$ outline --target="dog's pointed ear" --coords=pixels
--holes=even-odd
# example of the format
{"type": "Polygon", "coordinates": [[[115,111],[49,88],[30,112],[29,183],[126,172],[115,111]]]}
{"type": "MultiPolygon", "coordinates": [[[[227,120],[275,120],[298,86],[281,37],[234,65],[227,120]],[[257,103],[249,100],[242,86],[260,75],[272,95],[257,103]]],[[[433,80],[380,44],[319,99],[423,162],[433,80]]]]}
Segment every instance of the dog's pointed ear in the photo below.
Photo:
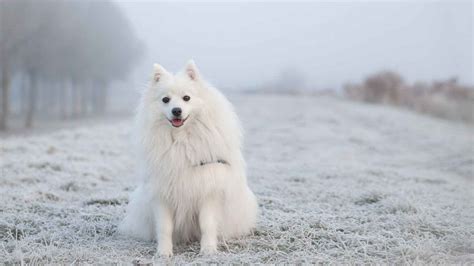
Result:
{"type": "Polygon", "coordinates": [[[156,83],[160,81],[160,79],[164,76],[169,74],[167,70],[163,67],[160,65],[155,63],[153,66],[153,77],[152,77],[154,82],[156,83]]]}
{"type": "Polygon", "coordinates": [[[187,76],[192,80],[197,80],[200,78],[200,74],[198,69],[194,61],[192,59],[187,62],[185,69],[187,76]]]}

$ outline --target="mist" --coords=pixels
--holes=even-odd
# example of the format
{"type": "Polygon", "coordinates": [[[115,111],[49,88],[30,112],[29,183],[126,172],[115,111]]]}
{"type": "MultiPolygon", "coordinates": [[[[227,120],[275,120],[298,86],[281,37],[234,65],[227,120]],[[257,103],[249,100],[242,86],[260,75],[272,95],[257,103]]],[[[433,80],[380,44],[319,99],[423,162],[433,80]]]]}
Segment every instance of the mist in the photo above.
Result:
{"type": "Polygon", "coordinates": [[[29,128],[48,120],[68,120],[102,116],[131,114],[141,92],[149,83],[153,63],[159,63],[172,72],[180,71],[189,59],[194,59],[205,78],[224,92],[302,93],[311,94],[325,92],[378,102],[389,102],[445,117],[474,121],[470,106],[473,92],[473,1],[362,2],[358,1],[317,2],[237,2],[217,3],[102,0],[103,1],[23,0],[0,2],[0,60],[1,94],[0,130],[25,127],[29,128]],[[443,98],[449,98],[449,107],[440,107],[437,98],[441,92],[443,98]],[[424,95],[432,95],[433,107],[426,107],[424,95]],[[366,79],[380,79],[375,88],[366,79]],[[384,96],[380,85],[392,92],[384,96]]]}
{"type": "Polygon", "coordinates": [[[311,89],[337,89],[349,81],[357,81],[376,71],[388,69],[398,72],[409,81],[423,80],[430,81],[457,77],[461,83],[473,84],[473,77],[472,2],[445,1],[361,2],[237,3],[169,3],[116,1],[130,20],[138,35],[148,48],[135,78],[141,79],[150,73],[152,63],[157,62],[174,71],[178,71],[189,58],[194,58],[206,77],[220,87],[236,90],[261,86],[284,75],[289,69],[300,72],[305,80],[305,85],[311,89]]]}
{"type": "Polygon", "coordinates": [[[422,265],[474,265],[474,142],[473,1],[346,0],[303,2],[164,2],[149,0],[0,0],[0,265],[114,264],[139,265],[225,264],[422,265]],[[172,79],[156,62],[171,72],[186,71],[172,79]]]}

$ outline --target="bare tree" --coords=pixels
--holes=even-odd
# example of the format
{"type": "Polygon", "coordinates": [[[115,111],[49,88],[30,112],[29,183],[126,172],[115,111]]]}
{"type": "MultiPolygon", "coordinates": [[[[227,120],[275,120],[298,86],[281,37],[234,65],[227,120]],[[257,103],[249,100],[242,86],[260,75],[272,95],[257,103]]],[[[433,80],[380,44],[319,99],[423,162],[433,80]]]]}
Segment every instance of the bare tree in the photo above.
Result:
{"type": "Polygon", "coordinates": [[[10,88],[12,75],[15,70],[14,61],[15,56],[17,56],[21,50],[22,45],[28,37],[30,23],[22,21],[21,17],[25,12],[25,7],[30,4],[27,2],[15,2],[6,0],[4,1],[0,1],[0,57],[1,99],[0,130],[3,130],[7,128],[7,122],[9,114],[10,98],[10,88]]]}

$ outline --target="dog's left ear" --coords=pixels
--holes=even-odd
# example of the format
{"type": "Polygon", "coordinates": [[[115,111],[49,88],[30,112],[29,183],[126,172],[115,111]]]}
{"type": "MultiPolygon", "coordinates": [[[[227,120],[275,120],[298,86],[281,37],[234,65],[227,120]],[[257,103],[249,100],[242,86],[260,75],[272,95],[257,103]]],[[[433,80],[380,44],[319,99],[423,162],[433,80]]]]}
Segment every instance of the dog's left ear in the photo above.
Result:
{"type": "Polygon", "coordinates": [[[200,77],[199,71],[194,61],[192,59],[187,62],[185,69],[187,75],[190,79],[195,81],[199,79],[200,77]]]}
{"type": "Polygon", "coordinates": [[[165,76],[171,75],[169,73],[169,72],[160,65],[155,63],[153,67],[153,77],[152,77],[154,82],[157,83],[165,76]]]}

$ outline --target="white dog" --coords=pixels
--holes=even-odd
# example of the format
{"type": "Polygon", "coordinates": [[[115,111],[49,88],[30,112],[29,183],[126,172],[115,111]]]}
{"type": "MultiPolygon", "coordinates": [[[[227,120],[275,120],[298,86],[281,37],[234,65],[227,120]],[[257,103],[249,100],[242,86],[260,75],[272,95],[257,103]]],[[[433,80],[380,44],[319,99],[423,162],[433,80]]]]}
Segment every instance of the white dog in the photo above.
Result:
{"type": "Polygon", "coordinates": [[[174,75],[166,71],[162,66],[155,64],[152,85],[143,93],[137,114],[137,137],[139,149],[139,161],[143,179],[132,195],[126,217],[120,227],[120,231],[126,234],[148,240],[156,239],[158,243],[158,255],[170,257],[173,253],[173,243],[191,241],[200,239],[202,254],[211,254],[216,252],[218,239],[241,236],[249,233],[255,225],[257,212],[256,198],[247,185],[244,160],[241,151],[241,127],[232,106],[222,94],[203,79],[193,61],[189,61],[184,72],[174,75]]]}

